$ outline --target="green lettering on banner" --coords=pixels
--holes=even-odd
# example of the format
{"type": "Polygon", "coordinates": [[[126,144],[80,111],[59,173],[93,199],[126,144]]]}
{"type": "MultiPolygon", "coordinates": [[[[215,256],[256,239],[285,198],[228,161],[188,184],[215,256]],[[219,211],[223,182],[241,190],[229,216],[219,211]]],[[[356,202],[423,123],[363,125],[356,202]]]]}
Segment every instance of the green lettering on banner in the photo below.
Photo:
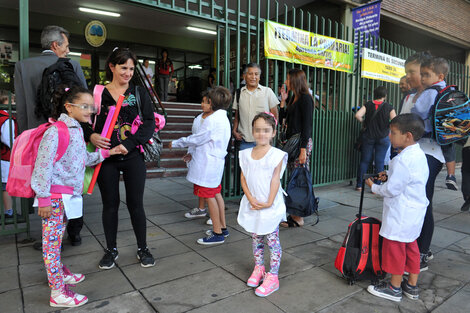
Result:
{"type": "Polygon", "coordinates": [[[294,63],[352,73],[353,72],[354,52],[354,45],[350,42],[330,37],[320,35],[306,31],[282,24],[266,20],[265,22],[264,43],[265,56],[270,59],[274,59],[294,63]]]}

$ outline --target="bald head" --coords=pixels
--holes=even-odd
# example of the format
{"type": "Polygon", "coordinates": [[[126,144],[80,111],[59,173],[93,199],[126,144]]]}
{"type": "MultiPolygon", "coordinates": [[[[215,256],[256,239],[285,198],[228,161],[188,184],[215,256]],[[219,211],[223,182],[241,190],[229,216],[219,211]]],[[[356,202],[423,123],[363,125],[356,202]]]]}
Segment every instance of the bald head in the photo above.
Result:
{"type": "Polygon", "coordinates": [[[411,89],[408,83],[407,84],[406,76],[402,76],[404,77],[401,77],[399,84],[400,91],[403,93],[405,93],[409,91],[411,89]]]}

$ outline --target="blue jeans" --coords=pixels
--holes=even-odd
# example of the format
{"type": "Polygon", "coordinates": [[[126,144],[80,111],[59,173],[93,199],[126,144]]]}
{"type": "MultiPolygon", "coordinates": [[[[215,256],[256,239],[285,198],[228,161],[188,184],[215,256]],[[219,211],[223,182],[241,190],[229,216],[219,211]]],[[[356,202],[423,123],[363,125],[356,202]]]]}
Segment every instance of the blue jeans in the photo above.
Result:
{"type": "Polygon", "coordinates": [[[241,151],[245,149],[251,148],[256,146],[256,142],[246,142],[243,138],[242,141],[240,143],[239,147],[239,151],[241,151]]]}
{"type": "Polygon", "coordinates": [[[370,163],[375,152],[375,168],[377,173],[384,170],[384,161],[386,153],[390,145],[390,140],[388,136],[380,139],[373,139],[363,135],[363,141],[361,149],[361,159],[358,171],[357,182],[356,187],[362,187],[362,176],[366,173],[370,163]]]}
{"type": "Polygon", "coordinates": [[[159,84],[161,97],[161,101],[165,101],[165,103],[168,99],[168,86],[170,78],[169,75],[165,75],[161,74],[159,76],[159,84]]]}

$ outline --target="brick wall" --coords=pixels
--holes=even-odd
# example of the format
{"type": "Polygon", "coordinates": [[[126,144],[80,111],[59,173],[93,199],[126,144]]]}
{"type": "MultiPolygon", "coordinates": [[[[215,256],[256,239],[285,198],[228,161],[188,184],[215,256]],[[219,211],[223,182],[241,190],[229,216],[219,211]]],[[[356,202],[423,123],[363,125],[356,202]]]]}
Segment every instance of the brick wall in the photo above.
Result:
{"type": "Polygon", "coordinates": [[[382,0],[382,10],[390,12],[426,26],[443,32],[451,35],[470,44],[470,4],[464,0],[382,0]]]}

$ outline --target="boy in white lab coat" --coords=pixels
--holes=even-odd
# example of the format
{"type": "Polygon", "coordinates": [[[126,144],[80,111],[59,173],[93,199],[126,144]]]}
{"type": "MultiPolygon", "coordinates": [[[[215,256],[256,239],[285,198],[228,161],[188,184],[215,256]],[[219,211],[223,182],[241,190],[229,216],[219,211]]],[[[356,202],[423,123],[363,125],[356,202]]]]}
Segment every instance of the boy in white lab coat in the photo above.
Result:
{"type": "Polygon", "coordinates": [[[382,269],[386,272],[391,274],[391,282],[383,282],[377,286],[371,285],[367,288],[371,294],[394,301],[401,301],[402,293],[410,299],[418,299],[419,296],[417,282],[420,271],[420,254],[416,240],[420,234],[428,202],[425,189],[429,173],[426,157],[417,142],[424,133],[424,122],[420,117],[414,114],[401,114],[392,120],[390,126],[390,139],[392,146],[401,152],[390,162],[388,173],[383,172],[379,173],[379,179],[386,183],[380,185],[374,184],[370,178],[366,182],[374,193],[384,196],[384,202],[380,234],[383,238],[382,253],[382,269]],[[402,281],[405,270],[409,274],[409,278],[402,281]]]}
{"type": "Polygon", "coordinates": [[[206,237],[198,239],[197,243],[203,245],[211,245],[224,243],[225,239],[229,234],[226,226],[225,217],[225,206],[224,201],[221,195],[221,184],[227,151],[227,147],[230,139],[231,133],[230,125],[225,108],[229,106],[231,102],[231,95],[228,89],[221,87],[215,87],[208,92],[207,97],[203,97],[202,107],[207,106],[211,109],[201,115],[201,125],[198,130],[198,132],[187,137],[183,137],[170,143],[170,148],[181,148],[188,147],[188,153],[185,157],[185,161],[188,162],[188,169],[187,180],[194,184],[194,194],[199,197],[206,199],[208,204],[210,216],[213,224],[213,229],[206,232],[206,237]]]}

